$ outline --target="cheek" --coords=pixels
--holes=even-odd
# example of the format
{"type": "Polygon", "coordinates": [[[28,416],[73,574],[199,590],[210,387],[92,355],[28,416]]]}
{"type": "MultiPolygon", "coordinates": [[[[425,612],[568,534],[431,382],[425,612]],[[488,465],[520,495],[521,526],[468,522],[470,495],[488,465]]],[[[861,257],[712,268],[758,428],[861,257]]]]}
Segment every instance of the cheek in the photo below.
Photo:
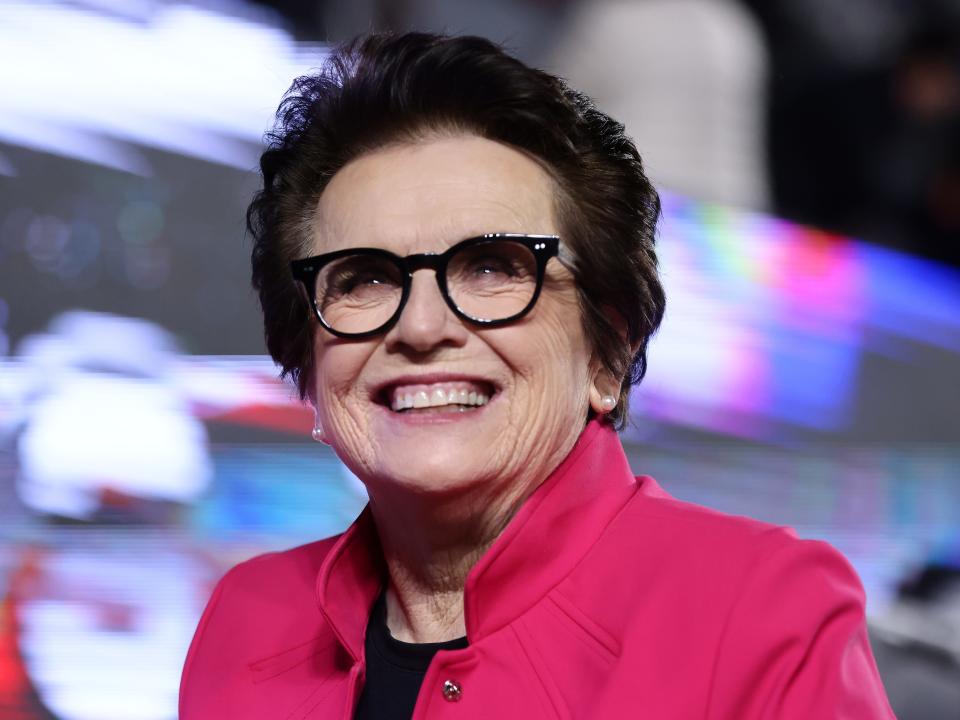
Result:
{"type": "Polygon", "coordinates": [[[590,355],[578,324],[575,329],[564,327],[551,335],[546,344],[545,352],[550,353],[549,368],[549,380],[555,401],[556,411],[561,412],[562,408],[573,414],[580,414],[580,406],[589,393],[590,371],[589,373],[590,355]]]}
{"type": "Polygon", "coordinates": [[[362,343],[323,345],[319,343],[315,347],[315,361],[313,387],[321,416],[331,428],[341,426],[348,420],[351,410],[356,411],[360,404],[351,400],[359,385],[358,378],[370,354],[370,348],[362,343]]]}
{"type": "Polygon", "coordinates": [[[579,318],[555,314],[549,317],[538,316],[536,324],[516,328],[516,333],[503,338],[502,356],[514,372],[514,392],[507,410],[508,418],[504,425],[498,458],[507,475],[524,472],[523,468],[538,467],[550,460],[555,460],[571,447],[586,420],[589,407],[590,355],[579,318]]]}
{"type": "Polygon", "coordinates": [[[543,331],[539,335],[539,351],[548,365],[554,381],[570,384],[571,391],[588,382],[591,353],[589,343],[586,337],[576,298],[565,298],[548,307],[543,319],[543,331]]]}
{"type": "Polygon", "coordinates": [[[527,327],[517,328],[518,332],[504,343],[505,354],[512,357],[514,370],[532,394],[530,401],[539,409],[550,414],[578,412],[582,399],[588,396],[590,377],[591,352],[578,313],[552,311],[541,315],[527,327]]]}

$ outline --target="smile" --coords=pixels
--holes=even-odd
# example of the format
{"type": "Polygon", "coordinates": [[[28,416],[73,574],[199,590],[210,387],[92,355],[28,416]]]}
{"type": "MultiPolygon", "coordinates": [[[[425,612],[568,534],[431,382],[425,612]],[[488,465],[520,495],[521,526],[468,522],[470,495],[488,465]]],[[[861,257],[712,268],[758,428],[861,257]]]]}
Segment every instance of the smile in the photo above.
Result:
{"type": "Polygon", "coordinates": [[[387,389],[387,399],[391,410],[395,412],[426,411],[465,412],[487,404],[495,391],[492,387],[485,383],[470,381],[455,381],[424,384],[398,384],[387,389]]]}

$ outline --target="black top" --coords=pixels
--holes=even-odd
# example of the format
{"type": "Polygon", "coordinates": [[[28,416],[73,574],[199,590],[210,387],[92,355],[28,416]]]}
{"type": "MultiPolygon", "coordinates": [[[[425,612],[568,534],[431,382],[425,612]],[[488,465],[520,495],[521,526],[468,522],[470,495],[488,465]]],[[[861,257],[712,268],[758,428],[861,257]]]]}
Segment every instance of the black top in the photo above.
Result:
{"type": "Polygon", "coordinates": [[[381,593],[373,607],[365,638],[366,677],[354,718],[358,720],[410,720],[424,676],[435,653],[440,650],[462,649],[468,647],[467,638],[463,637],[444,642],[416,644],[399,641],[392,637],[386,622],[386,607],[385,594],[381,593]]]}

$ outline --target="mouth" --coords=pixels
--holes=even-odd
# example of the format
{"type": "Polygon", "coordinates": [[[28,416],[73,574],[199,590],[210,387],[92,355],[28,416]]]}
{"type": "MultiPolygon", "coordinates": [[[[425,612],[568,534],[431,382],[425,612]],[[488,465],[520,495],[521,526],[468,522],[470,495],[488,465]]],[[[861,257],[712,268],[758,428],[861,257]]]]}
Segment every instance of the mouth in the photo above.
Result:
{"type": "Polygon", "coordinates": [[[498,390],[492,383],[483,380],[461,379],[426,382],[422,379],[406,379],[383,386],[376,395],[376,401],[394,413],[413,415],[422,414],[471,413],[489,403],[498,390]]]}

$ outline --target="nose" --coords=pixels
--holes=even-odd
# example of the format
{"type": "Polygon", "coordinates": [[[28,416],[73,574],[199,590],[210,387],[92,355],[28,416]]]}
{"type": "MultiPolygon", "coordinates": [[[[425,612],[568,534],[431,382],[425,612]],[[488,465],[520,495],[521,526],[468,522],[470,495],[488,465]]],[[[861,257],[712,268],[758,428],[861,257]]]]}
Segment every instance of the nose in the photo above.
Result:
{"type": "Polygon", "coordinates": [[[396,324],[389,330],[385,337],[388,350],[400,350],[405,346],[421,354],[443,346],[462,346],[466,340],[468,331],[462,322],[450,309],[443,298],[436,281],[435,273],[431,270],[420,270],[413,273],[409,297],[396,324]]]}

